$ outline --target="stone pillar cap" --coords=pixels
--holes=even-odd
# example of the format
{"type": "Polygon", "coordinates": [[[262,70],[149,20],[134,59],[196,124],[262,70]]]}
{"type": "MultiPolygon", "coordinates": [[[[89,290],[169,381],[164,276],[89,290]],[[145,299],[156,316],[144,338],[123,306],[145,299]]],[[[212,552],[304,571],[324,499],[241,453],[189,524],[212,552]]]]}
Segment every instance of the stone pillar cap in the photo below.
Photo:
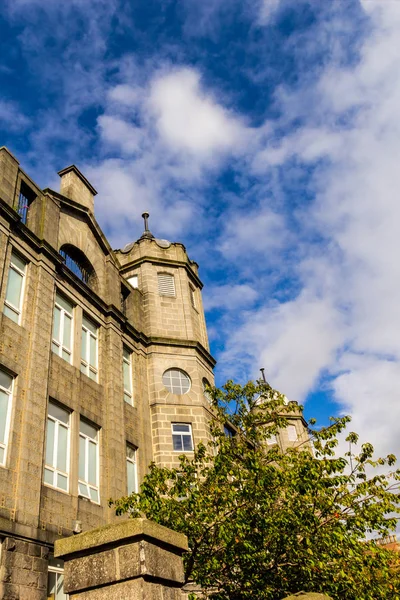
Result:
{"type": "Polygon", "coordinates": [[[137,518],[111,524],[83,533],[65,538],[60,539],[55,542],[54,557],[64,557],[76,554],[85,554],[85,551],[92,553],[94,548],[108,546],[114,547],[119,545],[123,545],[133,538],[139,537],[152,539],[173,547],[183,552],[188,550],[188,545],[187,538],[184,534],[178,533],[147,519],[137,518]]]}

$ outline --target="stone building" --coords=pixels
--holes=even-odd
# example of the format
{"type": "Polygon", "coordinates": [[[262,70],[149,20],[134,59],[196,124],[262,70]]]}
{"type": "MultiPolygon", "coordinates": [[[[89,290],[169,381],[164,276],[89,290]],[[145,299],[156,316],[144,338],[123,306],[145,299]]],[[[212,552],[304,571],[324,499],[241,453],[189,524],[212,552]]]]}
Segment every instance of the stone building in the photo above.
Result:
{"type": "MultiPolygon", "coordinates": [[[[214,358],[210,355],[197,264],[188,257],[184,245],[154,238],[146,226],[142,237],[119,250],[112,250],[94,216],[95,189],[74,165],[60,171],[60,192],[39,188],[20,167],[16,158],[5,148],[0,148],[0,571],[0,598],[39,600],[66,598],[62,590],[62,565],[51,556],[56,539],[111,522],[115,517],[107,502],[137,489],[149,463],[174,466],[182,452],[190,453],[200,440],[207,440],[210,407],[204,387],[213,383],[214,358]]],[[[282,443],[290,443],[305,434],[302,416],[295,412],[290,430],[285,431],[282,443]]]]}

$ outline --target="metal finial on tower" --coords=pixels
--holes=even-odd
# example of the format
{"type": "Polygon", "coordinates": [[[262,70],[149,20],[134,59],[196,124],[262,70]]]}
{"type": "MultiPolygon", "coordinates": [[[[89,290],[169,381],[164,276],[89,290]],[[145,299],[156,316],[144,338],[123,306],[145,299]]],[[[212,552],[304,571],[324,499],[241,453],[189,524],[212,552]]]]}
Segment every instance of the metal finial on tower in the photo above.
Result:
{"type": "Polygon", "coordinates": [[[263,381],[266,383],[268,382],[266,382],[265,371],[264,373],[265,369],[264,368],[260,368],[261,373],[263,381]]]}
{"type": "Polygon", "coordinates": [[[141,237],[142,240],[142,238],[146,238],[153,239],[154,237],[152,233],[151,233],[148,227],[149,212],[145,212],[142,215],[143,220],[144,218],[144,231],[141,237]]]}

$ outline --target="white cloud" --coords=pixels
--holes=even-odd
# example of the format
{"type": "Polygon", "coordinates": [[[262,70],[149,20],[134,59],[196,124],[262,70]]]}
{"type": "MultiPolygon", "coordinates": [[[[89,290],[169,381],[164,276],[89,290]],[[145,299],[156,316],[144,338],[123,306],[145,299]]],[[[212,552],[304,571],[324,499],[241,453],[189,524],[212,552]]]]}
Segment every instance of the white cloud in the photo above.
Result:
{"type": "Polygon", "coordinates": [[[164,194],[169,184],[168,174],[158,170],[157,157],[146,155],[136,159],[107,159],[102,161],[97,165],[83,165],[82,170],[95,187],[101,191],[95,200],[96,217],[107,227],[108,235],[112,245],[117,248],[123,247],[127,243],[138,238],[142,230],[143,224],[141,214],[146,211],[150,213],[150,228],[157,237],[169,238],[173,241],[178,238],[183,230],[188,228],[189,223],[193,220],[201,221],[201,215],[193,204],[176,192],[172,196],[164,194]]]}
{"type": "Polygon", "coordinates": [[[233,116],[200,87],[200,74],[193,69],[183,68],[159,77],[152,83],[150,91],[150,108],[156,117],[158,131],[163,140],[169,145],[172,150],[183,151],[206,156],[226,151],[234,151],[236,146],[245,141],[245,129],[238,119],[233,116]]]}
{"type": "Polygon", "coordinates": [[[140,99],[140,93],[138,89],[131,85],[127,84],[119,84],[109,90],[108,96],[111,100],[127,106],[132,107],[137,104],[140,99]]]}
{"type": "Polygon", "coordinates": [[[266,368],[269,381],[294,399],[303,400],[323,371],[333,376],[332,388],[338,403],[353,416],[353,428],[375,443],[380,452],[400,451],[398,436],[400,377],[400,280],[399,272],[400,170],[398,165],[400,153],[400,55],[397,48],[400,31],[400,2],[364,2],[373,26],[361,46],[359,60],[347,68],[338,63],[327,65],[315,86],[278,91],[284,103],[281,125],[296,117],[296,108],[304,124],[295,131],[259,150],[251,166],[257,175],[277,173],[283,182],[293,163],[306,174],[310,165],[317,165],[308,193],[316,195],[313,204],[298,205],[295,217],[302,228],[297,241],[302,248],[296,271],[303,290],[293,300],[276,305],[268,301],[264,307],[248,313],[240,326],[230,335],[224,358],[230,366],[246,361],[255,376],[260,365],[266,368]],[[302,236],[311,231],[323,244],[307,241],[302,236]],[[309,257],[303,257],[308,244],[309,257]],[[285,115],[285,102],[289,109],[285,115]]]}
{"type": "Polygon", "coordinates": [[[125,154],[135,154],[139,152],[143,145],[143,131],[138,127],[133,125],[118,117],[106,115],[100,115],[98,118],[98,124],[100,128],[100,134],[103,140],[103,142],[109,145],[109,147],[117,147],[125,154]]]}
{"type": "Polygon", "coordinates": [[[112,234],[113,243],[121,246],[123,241],[129,241],[135,234],[129,230],[138,226],[141,214],[145,209],[154,215],[152,222],[158,235],[175,237],[188,228],[191,219],[196,219],[197,231],[201,230],[203,225],[203,203],[199,191],[203,184],[203,172],[215,170],[217,166],[228,154],[233,155],[238,151],[237,145],[246,135],[246,130],[239,119],[216,101],[211,92],[200,86],[201,77],[197,71],[183,67],[169,70],[165,67],[162,71],[155,71],[142,86],[126,83],[116,85],[107,92],[104,113],[97,118],[98,129],[102,146],[109,156],[112,151],[118,156],[118,160],[108,158],[86,167],[86,172],[90,173],[94,183],[101,192],[97,201],[98,214],[118,235],[112,234]],[[117,227],[122,219],[126,227],[117,227]],[[184,184],[186,193],[181,192],[184,184]]]}
{"type": "MultiPolygon", "coordinates": [[[[248,260],[249,256],[255,253],[265,253],[269,250],[283,248],[287,241],[288,231],[285,226],[285,219],[283,215],[263,207],[259,207],[252,210],[248,210],[244,213],[236,211],[231,214],[223,215],[224,224],[219,250],[228,258],[233,259],[248,260]]],[[[266,204],[268,200],[261,203],[266,204]]]]}
{"type": "Polygon", "coordinates": [[[276,14],[281,4],[281,0],[262,0],[260,6],[259,11],[258,20],[261,25],[265,25],[270,23],[272,19],[276,14]]]}
{"type": "Polygon", "coordinates": [[[342,318],[328,299],[319,298],[304,291],[296,300],[284,303],[268,305],[249,313],[242,326],[237,328],[231,335],[225,352],[222,357],[227,372],[234,370],[239,356],[247,362],[246,366],[255,377],[261,365],[266,369],[268,381],[291,398],[302,401],[315,383],[322,369],[334,359],[336,350],[342,339],[342,318]]]}
{"type": "Polygon", "coordinates": [[[209,286],[204,293],[204,304],[205,310],[210,310],[215,308],[219,309],[236,310],[240,308],[249,308],[257,299],[259,294],[253,287],[247,284],[225,284],[227,285],[215,286],[213,287],[209,286]]]}
{"type": "Polygon", "coordinates": [[[16,103],[10,101],[0,100],[0,122],[2,127],[11,131],[16,130],[20,131],[25,129],[30,123],[30,119],[22,113],[16,103]]]}

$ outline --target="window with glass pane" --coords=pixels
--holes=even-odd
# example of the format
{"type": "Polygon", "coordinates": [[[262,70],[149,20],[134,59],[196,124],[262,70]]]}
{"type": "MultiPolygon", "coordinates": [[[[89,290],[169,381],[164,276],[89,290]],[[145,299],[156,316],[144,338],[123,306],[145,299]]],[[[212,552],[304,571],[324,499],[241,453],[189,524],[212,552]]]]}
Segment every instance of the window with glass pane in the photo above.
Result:
{"type": "Polygon", "coordinates": [[[57,291],[54,309],[53,322],[53,327],[52,350],[66,361],[72,364],[72,350],[73,328],[73,305],[61,295],[57,291]]]}
{"type": "Polygon", "coordinates": [[[164,372],[163,377],[163,383],[166,388],[172,393],[180,395],[187,393],[190,389],[191,381],[189,375],[183,371],[179,369],[169,369],[164,372]]]}
{"type": "Polygon", "coordinates": [[[176,423],[172,423],[172,429],[173,447],[174,451],[189,452],[193,451],[193,446],[192,429],[190,424],[176,423]]]}
{"type": "Polygon", "coordinates": [[[30,206],[36,197],[36,195],[30,187],[23,181],[21,181],[20,192],[18,200],[17,211],[21,218],[22,223],[27,224],[28,213],[30,206]]]}
{"type": "Polygon", "coordinates": [[[203,394],[207,401],[211,403],[212,401],[212,397],[210,392],[208,388],[211,386],[206,378],[203,378],[202,381],[203,394]]]}
{"type": "Polygon", "coordinates": [[[81,418],[80,423],[79,446],[79,472],[78,491],[79,495],[86,497],[94,502],[99,503],[99,449],[98,444],[99,430],[81,418]]]}
{"type": "Polygon", "coordinates": [[[0,370],[0,465],[4,465],[6,461],[7,448],[9,439],[10,422],[12,401],[13,381],[13,377],[1,369],[0,370]]]}
{"type": "Polygon", "coordinates": [[[138,491],[137,477],[136,456],[137,449],[129,444],[127,444],[126,449],[127,478],[127,491],[128,495],[134,492],[137,493],[138,491]]]}
{"type": "Polygon", "coordinates": [[[98,327],[89,319],[84,314],[82,324],[81,355],[81,371],[95,381],[97,381],[98,373],[98,327]]]}
{"type": "Polygon", "coordinates": [[[128,348],[124,347],[123,350],[123,370],[124,392],[124,400],[129,404],[133,405],[132,382],[132,354],[128,348]]]}
{"type": "Polygon", "coordinates": [[[11,256],[8,275],[5,301],[3,310],[4,314],[17,323],[20,323],[22,310],[25,281],[26,269],[27,263],[16,254],[13,252],[11,256]]]}
{"type": "Polygon", "coordinates": [[[48,576],[48,581],[47,596],[48,600],[66,600],[70,597],[63,592],[64,575],[64,564],[62,560],[56,559],[51,555],[49,559],[48,576]]]}
{"type": "Polygon", "coordinates": [[[70,412],[52,402],[49,401],[47,423],[46,448],[46,453],[44,473],[44,483],[67,492],[69,491],[69,456],[70,434],[70,412]]]}

